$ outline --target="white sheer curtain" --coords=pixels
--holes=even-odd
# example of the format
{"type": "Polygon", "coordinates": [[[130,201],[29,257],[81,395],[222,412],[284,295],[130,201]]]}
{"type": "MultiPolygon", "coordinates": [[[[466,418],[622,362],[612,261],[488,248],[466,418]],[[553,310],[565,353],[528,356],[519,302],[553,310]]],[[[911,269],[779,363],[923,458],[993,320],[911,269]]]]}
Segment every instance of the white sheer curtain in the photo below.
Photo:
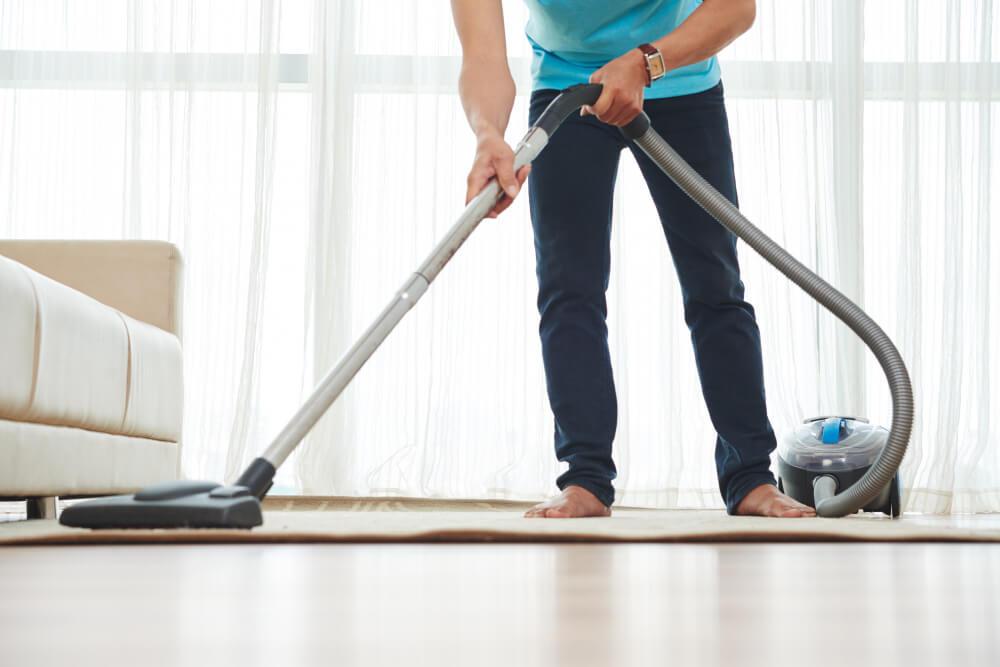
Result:
{"type": "Polygon", "coordinates": [[[301,310],[283,311],[284,296],[302,283],[300,256],[306,207],[305,137],[299,131],[309,123],[305,95],[288,91],[276,58],[280,41],[291,50],[306,53],[310,42],[306,2],[254,1],[0,0],[0,234],[14,238],[161,238],[180,245],[185,259],[185,331],[186,395],[183,464],[188,475],[219,478],[236,470],[246,450],[255,451],[277,419],[269,409],[288,411],[295,405],[299,376],[286,374],[289,359],[300,360],[302,346],[284,342],[303,330],[301,310]],[[283,385],[285,394],[260,389],[283,385]],[[275,345],[275,327],[279,328],[282,345],[275,345]]]}
{"type": "MultiPolygon", "coordinates": [[[[181,245],[187,264],[185,336],[187,387],[184,464],[188,476],[231,477],[274,435],[317,379],[363,329],[458,213],[473,145],[455,91],[459,52],[446,3],[408,0],[0,1],[0,235],[20,237],[164,238],[181,245]]],[[[995,125],[1000,119],[1000,24],[990,0],[760,0],[757,25],[722,55],[742,205],[748,216],[867,307],[899,344],[913,371],[919,419],[904,471],[908,511],[1000,511],[1000,447],[989,417],[999,413],[997,355],[1000,234],[991,233],[999,168],[995,125]]],[[[531,236],[525,200],[483,225],[279,476],[279,489],[310,493],[536,498],[554,490],[555,463],[537,340],[531,236]]],[[[712,459],[713,435],[701,400],[674,274],[646,188],[630,158],[625,158],[617,194],[610,324],[621,411],[617,448],[619,502],[659,506],[720,507],[712,459]]],[[[771,419],[779,432],[810,415],[845,411],[888,422],[888,398],[878,369],[860,344],[747,250],[743,251],[745,280],[762,326],[771,419]]],[[[520,92],[508,137],[513,142],[524,130],[529,79],[523,5],[505,1],[510,56],[520,92]]]]}

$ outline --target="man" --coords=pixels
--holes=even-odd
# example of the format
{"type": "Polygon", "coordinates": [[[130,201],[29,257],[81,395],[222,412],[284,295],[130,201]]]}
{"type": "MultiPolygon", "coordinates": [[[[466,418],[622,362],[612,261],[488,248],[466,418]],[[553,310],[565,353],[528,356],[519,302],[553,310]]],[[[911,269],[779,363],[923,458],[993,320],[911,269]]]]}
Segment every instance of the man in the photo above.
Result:
{"type": "Polygon", "coordinates": [[[511,203],[527,179],[535,244],[541,343],[550,403],[555,418],[555,453],[569,468],[557,481],[562,494],[527,511],[527,517],[563,518],[610,515],[616,471],[611,455],[618,414],[607,339],[605,294],[609,280],[612,196],[620,152],[626,147],[635,155],[657,208],[678,275],[704,397],[717,435],[715,455],[720,488],[728,513],[786,517],[814,516],[814,510],[778,492],[768,465],[776,440],[766,414],[760,339],[753,308],[744,299],[734,237],[689,199],[638,149],[618,131],[644,109],[655,128],[705,179],[736,204],[737,200],[731,146],[720,73],[715,54],[753,25],[755,0],[527,0],[531,16],[526,31],[534,52],[530,123],[536,119],[561,88],[588,81],[603,84],[603,93],[593,106],[565,122],[533,165],[513,173],[513,152],[503,139],[516,91],[507,63],[501,0],[452,0],[452,9],[464,53],[459,92],[471,127],[477,136],[477,152],[468,179],[467,200],[479,193],[489,179],[496,177],[507,195],[490,214],[493,218],[511,203]]]}

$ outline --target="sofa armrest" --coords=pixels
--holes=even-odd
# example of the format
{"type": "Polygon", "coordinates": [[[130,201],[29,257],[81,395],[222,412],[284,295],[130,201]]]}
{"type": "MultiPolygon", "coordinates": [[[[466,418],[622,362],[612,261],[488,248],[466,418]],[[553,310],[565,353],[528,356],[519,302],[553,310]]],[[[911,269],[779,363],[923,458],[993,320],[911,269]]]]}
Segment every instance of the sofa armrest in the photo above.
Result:
{"type": "Polygon", "coordinates": [[[182,260],[179,250],[172,244],[160,241],[46,240],[0,240],[0,253],[52,279],[69,286],[133,318],[150,324],[181,337],[182,317],[182,260]]]}

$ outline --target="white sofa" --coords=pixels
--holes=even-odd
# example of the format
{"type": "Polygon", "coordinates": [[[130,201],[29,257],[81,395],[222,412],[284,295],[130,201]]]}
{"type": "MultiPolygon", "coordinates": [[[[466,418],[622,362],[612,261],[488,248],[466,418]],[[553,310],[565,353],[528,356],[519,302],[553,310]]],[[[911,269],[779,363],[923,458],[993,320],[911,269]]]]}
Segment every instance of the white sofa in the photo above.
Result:
{"type": "Polygon", "coordinates": [[[56,496],[100,495],[123,492],[178,477],[182,420],[181,287],[182,262],[177,248],[164,242],[47,241],[0,241],[0,499],[28,499],[29,516],[54,516],[56,496]]]}

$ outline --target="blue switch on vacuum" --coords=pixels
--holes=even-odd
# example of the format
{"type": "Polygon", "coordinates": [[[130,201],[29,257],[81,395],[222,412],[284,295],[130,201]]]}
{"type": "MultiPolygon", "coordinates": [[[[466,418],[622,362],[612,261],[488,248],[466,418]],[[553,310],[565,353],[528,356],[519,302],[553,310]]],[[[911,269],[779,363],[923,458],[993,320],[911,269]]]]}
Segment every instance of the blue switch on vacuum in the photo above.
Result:
{"type": "Polygon", "coordinates": [[[844,420],[839,417],[833,417],[825,420],[822,425],[821,436],[821,442],[825,444],[836,444],[839,442],[844,420]]]}

